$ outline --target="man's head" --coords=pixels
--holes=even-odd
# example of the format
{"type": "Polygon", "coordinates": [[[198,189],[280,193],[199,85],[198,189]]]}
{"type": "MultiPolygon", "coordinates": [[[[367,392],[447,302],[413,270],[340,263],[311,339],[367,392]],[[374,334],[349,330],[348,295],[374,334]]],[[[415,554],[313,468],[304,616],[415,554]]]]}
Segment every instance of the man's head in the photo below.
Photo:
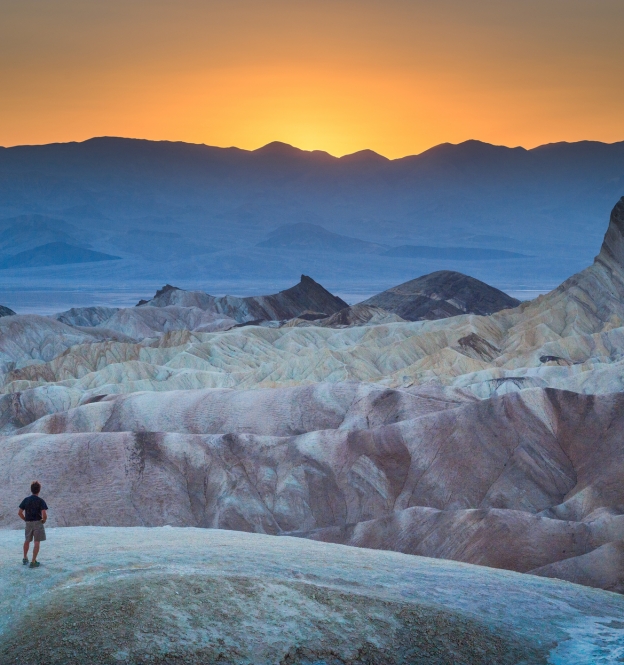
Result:
{"type": "Polygon", "coordinates": [[[31,483],[31,491],[33,495],[38,495],[41,489],[41,486],[40,482],[36,480],[31,483]]]}

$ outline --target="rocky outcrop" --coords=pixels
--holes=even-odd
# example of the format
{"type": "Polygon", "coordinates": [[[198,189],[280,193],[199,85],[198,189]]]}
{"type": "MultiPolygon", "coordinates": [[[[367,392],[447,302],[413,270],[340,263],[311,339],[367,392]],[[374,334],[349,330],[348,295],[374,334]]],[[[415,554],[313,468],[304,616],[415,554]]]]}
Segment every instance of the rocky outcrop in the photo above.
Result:
{"type": "Polygon", "coordinates": [[[610,223],[599,254],[596,258],[596,263],[611,271],[614,278],[616,276],[621,277],[624,264],[624,198],[623,196],[613,209],[610,218],[610,223]]]}
{"type": "Polygon", "coordinates": [[[406,321],[397,315],[377,307],[367,305],[359,304],[342,309],[330,316],[316,317],[301,315],[285,323],[284,326],[289,327],[299,327],[314,326],[332,328],[340,328],[356,326],[366,326],[402,322],[406,321]]]}
{"type": "MultiPolygon", "coordinates": [[[[468,395],[435,387],[399,392],[359,384],[317,384],[313,386],[277,390],[144,393],[102,399],[39,418],[3,440],[0,449],[0,500],[8,503],[24,479],[14,471],[19,467],[46,478],[46,500],[56,507],[50,518],[52,525],[161,525],[194,526],[302,536],[325,541],[444,558],[525,572],[578,576],[578,572],[562,562],[594,553],[611,575],[595,573],[596,584],[618,591],[622,560],[617,544],[624,539],[624,491],[619,480],[623,472],[624,395],[586,396],[561,391],[533,389],[479,401],[468,395]],[[88,495],[76,505],[73,483],[77,480],[90,487],[88,495]]],[[[11,513],[0,519],[0,526],[17,526],[17,518],[11,513]]]]}
{"type": "Polygon", "coordinates": [[[41,549],[42,569],[33,572],[14,564],[20,533],[0,532],[0,564],[3,568],[0,599],[0,661],[28,665],[147,663],[294,665],[329,662],[333,665],[423,663],[438,665],[453,663],[512,665],[519,663],[574,663],[580,665],[608,662],[621,654],[624,601],[621,596],[508,572],[387,552],[359,550],[321,543],[230,532],[169,528],[87,528],[51,530],[49,546],[41,549]],[[37,640],[28,630],[37,622],[37,640]],[[23,581],[36,574],[37,584],[23,581]]]}
{"type": "Polygon", "coordinates": [[[246,297],[242,298],[233,296],[215,297],[199,291],[185,291],[169,285],[158,292],[156,297],[144,304],[154,307],[177,305],[185,307],[196,307],[230,317],[240,323],[250,321],[293,319],[306,310],[330,315],[349,305],[341,299],[333,295],[310,277],[302,274],[300,284],[273,295],[246,297]]]}
{"type": "Polygon", "coordinates": [[[73,308],[57,314],[52,317],[61,322],[71,326],[86,327],[95,327],[100,326],[110,319],[111,317],[119,311],[119,308],[113,308],[98,306],[90,307],[73,308]]]}
{"type": "Polygon", "coordinates": [[[9,366],[30,361],[49,361],[74,345],[97,340],[94,336],[49,318],[35,315],[21,315],[0,317],[0,365],[9,366]]]}
{"type": "Polygon", "coordinates": [[[0,317],[9,316],[15,315],[15,312],[9,308],[5,306],[0,305],[0,317]]]}
{"type": "Polygon", "coordinates": [[[401,284],[364,301],[360,304],[379,307],[410,321],[440,319],[465,314],[489,315],[504,309],[516,307],[521,302],[501,291],[469,276],[451,271],[438,271],[401,284]]]}

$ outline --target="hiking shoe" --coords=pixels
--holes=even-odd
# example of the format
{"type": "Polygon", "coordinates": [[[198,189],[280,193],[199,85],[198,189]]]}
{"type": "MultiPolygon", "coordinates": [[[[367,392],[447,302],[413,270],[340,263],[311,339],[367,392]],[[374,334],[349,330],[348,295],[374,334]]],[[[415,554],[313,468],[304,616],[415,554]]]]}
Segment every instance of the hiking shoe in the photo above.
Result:
{"type": "Polygon", "coordinates": [[[28,558],[24,557],[22,562],[24,566],[29,564],[29,562],[28,558]]]}
{"type": "Polygon", "coordinates": [[[29,567],[31,568],[35,568],[40,567],[41,564],[39,562],[35,561],[34,561],[30,563],[29,567]]]}

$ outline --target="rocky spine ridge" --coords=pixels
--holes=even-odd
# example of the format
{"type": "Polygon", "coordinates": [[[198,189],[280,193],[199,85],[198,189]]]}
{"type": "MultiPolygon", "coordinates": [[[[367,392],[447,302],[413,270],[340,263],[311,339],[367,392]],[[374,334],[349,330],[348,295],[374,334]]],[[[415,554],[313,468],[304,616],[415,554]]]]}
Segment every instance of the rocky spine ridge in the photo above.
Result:
{"type": "Polygon", "coordinates": [[[599,255],[596,257],[595,262],[604,266],[611,271],[622,273],[624,269],[624,195],[614,207],[611,213],[609,226],[604,239],[599,255]]]}

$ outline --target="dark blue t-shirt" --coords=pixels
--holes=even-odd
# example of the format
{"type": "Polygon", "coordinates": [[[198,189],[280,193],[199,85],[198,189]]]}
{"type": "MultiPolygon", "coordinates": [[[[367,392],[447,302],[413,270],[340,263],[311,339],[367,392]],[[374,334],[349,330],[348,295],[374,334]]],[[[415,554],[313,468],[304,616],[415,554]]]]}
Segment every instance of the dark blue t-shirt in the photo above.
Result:
{"type": "Polygon", "coordinates": [[[45,501],[36,495],[31,495],[23,500],[19,506],[19,508],[25,511],[25,521],[38,521],[42,519],[42,510],[48,510],[48,507],[45,501]]]}

